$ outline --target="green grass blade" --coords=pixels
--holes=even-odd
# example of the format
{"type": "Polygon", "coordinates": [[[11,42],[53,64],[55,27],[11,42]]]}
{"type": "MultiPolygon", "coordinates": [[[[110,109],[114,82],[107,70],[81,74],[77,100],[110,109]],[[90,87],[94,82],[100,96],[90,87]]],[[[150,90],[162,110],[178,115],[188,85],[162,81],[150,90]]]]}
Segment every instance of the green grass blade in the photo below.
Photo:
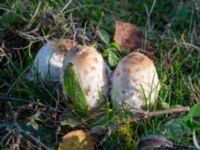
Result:
{"type": "Polygon", "coordinates": [[[89,110],[88,106],[87,104],[85,95],[82,87],[80,82],[80,78],[78,72],[76,68],[73,64],[68,64],[64,71],[64,91],[66,94],[71,100],[76,111],[86,114],[89,110]]]}

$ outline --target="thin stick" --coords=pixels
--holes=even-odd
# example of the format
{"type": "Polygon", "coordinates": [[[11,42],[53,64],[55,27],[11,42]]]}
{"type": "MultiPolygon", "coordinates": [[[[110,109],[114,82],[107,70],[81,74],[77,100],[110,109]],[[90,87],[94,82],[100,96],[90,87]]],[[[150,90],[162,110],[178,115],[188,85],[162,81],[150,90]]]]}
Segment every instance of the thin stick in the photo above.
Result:
{"type": "Polygon", "coordinates": [[[200,52],[200,48],[198,46],[188,43],[184,42],[183,44],[188,48],[189,47],[194,49],[199,52],[200,52]]]}
{"type": "Polygon", "coordinates": [[[163,115],[167,114],[180,113],[186,112],[190,110],[190,107],[186,106],[188,107],[175,108],[167,109],[153,112],[149,112],[145,113],[145,118],[149,118],[155,116],[163,115]]]}
{"type": "MultiPolygon", "coordinates": [[[[190,110],[190,107],[186,106],[188,107],[174,108],[168,109],[157,111],[152,112],[148,112],[142,111],[130,119],[130,123],[136,122],[144,119],[148,119],[155,116],[165,115],[166,114],[181,113],[186,112],[190,110]]],[[[123,121],[115,125],[111,125],[107,128],[107,132],[100,143],[101,144],[103,144],[112,133],[114,130],[126,124],[127,122],[128,121],[123,121]]]]}
{"type": "Polygon", "coordinates": [[[32,136],[30,132],[25,131],[21,129],[21,127],[17,124],[16,126],[18,131],[24,136],[31,140],[32,141],[36,144],[41,146],[43,149],[48,150],[50,149],[43,143],[39,140],[33,136],[32,136]]]}
{"type": "Polygon", "coordinates": [[[62,111],[59,110],[52,107],[48,105],[46,105],[40,102],[36,102],[31,100],[19,98],[7,96],[0,96],[0,102],[7,101],[12,101],[19,102],[31,105],[36,105],[44,107],[49,109],[53,111],[61,113],[62,111]]]}
{"type": "MultiPolygon", "coordinates": [[[[0,96],[0,103],[2,101],[6,101],[7,100],[19,102],[26,103],[30,103],[31,101],[26,99],[18,98],[16,98],[8,96],[0,96]]],[[[9,107],[10,107],[10,106],[9,105],[9,107]]]]}

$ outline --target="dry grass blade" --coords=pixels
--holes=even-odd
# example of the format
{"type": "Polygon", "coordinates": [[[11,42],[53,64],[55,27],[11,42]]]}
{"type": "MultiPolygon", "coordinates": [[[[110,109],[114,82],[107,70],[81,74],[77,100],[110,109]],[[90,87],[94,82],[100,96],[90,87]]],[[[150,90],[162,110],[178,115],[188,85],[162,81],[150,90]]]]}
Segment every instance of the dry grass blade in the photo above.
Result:
{"type": "Polygon", "coordinates": [[[183,44],[184,44],[186,48],[190,48],[194,49],[198,52],[200,52],[200,48],[198,46],[188,43],[184,42],[183,44]]]}

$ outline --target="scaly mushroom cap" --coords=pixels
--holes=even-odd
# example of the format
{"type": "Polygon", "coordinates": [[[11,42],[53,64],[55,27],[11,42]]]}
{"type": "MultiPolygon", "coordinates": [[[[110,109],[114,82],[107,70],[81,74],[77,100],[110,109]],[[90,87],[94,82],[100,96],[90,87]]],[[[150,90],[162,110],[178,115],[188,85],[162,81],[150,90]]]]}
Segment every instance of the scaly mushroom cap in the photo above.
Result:
{"type": "MultiPolygon", "coordinates": [[[[108,91],[108,75],[110,71],[107,65],[104,61],[100,53],[98,53],[96,49],[91,47],[86,46],[82,46],[80,47],[74,48],[67,53],[66,57],[65,57],[63,66],[63,70],[70,64],[74,65],[79,75],[80,79],[80,83],[84,92],[89,109],[95,108],[101,101],[100,97],[104,95],[105,96],[107,95],[108,91]]],[[[64,74],[62,74],[61,79],[61,83],[65,83],[63,82],[64,76],[64,74]]],[[[72,99],[73,102],[73,98],[69,98],[72,99]]]]}
{"type": "Polygon", "coordinates": [[[141,109],[144,105],[154,104],[155,101],[158,95],[158,92],[160,88],[159,81],[155,66],[154,65],[152,61],[146,56],[138,52],[132,52],[127,56],[125,57],[119,62],[117,67],[114,72],[112,80],[111,98],[112,98],[113,105],[118,109],[121,107],[125,106],[125,109],[131,110],[131,108],[141,109]]]}
{"type": "Polygon", "coordinates": [[[67,52],[73,47],[76,45],[76,42],[72,40],[68,39],[62,39],[64,40],[59,40],[51,41],[47,42],[38,52],[34,60],[33,65],[27,76],[27,77],[29,80],[33,80],[34,76],[34,72],[38,73],[43,80],[48,79],[52,80],[53,81],[59,81],[59,79],[61,72],[63,64],[64,57],[67,52]]]}

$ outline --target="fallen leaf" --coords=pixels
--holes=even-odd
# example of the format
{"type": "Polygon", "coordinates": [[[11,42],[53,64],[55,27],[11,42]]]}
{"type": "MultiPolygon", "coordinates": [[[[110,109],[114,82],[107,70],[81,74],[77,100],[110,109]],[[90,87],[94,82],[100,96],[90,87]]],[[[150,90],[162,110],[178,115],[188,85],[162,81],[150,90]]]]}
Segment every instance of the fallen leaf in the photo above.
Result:
{"type": "Polygon", "coordinates": [[[137,150],[142,150],[146,148],[164,148],[162,147],[167,148],[171,148],[173,147],[173,143],[172,142],[168,140],[164,137],[160,135],[150,135],[146,137],[142,140],[140,141],[139,142],[137,146],[137,150]]]}
{"type": "Polygon", "coordinates": [[[156,60],[154,54],[153,55],[153,50],[149,44],[148,45],[148,41],[146,45],[144,45],[144,37],[143,33],[140,29],[140,28],[136,26],[136,25],[121,21],[116,21],[115,26],[115,30],[114,41],[118,43],[119,43],[120,47],[120,51],[123,52],[125,48],[126,50],[127,48],[131,51],[130,52],[134,51],[138,49],[145,49],[144,53],[151,59],[154,61],[156,60]]]}
{"type": "Polygon", "coordinates": [[[82,130],[74,130],[76,131],[72,131],[66,134],[63,138],[62,143],[59,144],[58,150],[94,150],[94,142],[91,136],[86,132],[82,130]]]}
{"type": "Polygon", "coordinates": [[[128,48],[132,51],[136,50],[137,49],[142,47],[142,42],[144,38],[142,31],[136,26],[136,25],[120,21],[116,21],[115,28],[115,30],[114,41],[118,42],[121,47],[124,48],[128,48]]]}

